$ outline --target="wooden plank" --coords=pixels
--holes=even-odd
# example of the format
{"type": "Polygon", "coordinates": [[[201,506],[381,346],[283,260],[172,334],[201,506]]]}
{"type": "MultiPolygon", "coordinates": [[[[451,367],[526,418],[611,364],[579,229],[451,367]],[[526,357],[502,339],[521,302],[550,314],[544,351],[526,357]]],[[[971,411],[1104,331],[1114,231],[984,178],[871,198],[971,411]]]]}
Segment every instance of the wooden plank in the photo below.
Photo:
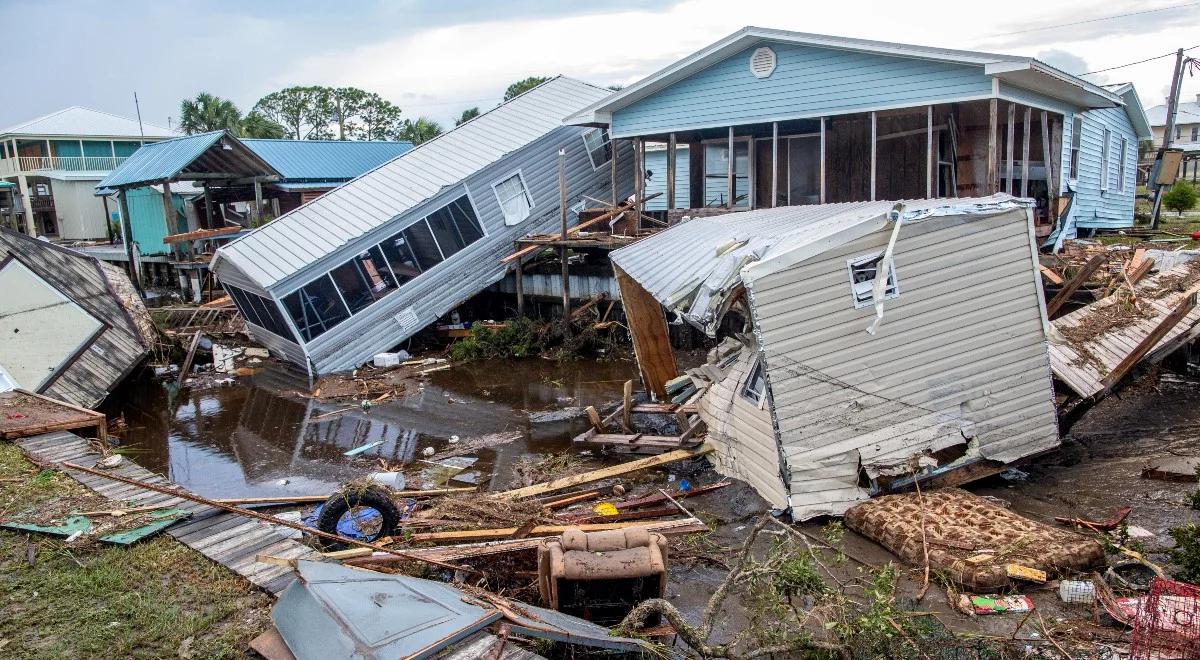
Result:
{"type": "Polygon", "coordinates": [[[199,344],[202,333],[197,331],[193,336],[185,358],[180,367],[176,385],[182,385],[189,373],[199,344]]]}
{"type": "Polygon", "coordinates": [[[660,303],[639,284],[614,264],[613,269],[621,293],[621,297],[634,347],[637,361],[645,389],[659,401],[667,400],[665,384],[677,375],[677,367],[674,354],[670,344],[668,327],[665,314],[660,303]]]}
{"type": "Polygon", "coordinates": [[[1020,197],[1024,198],[1028,197],[1030,166],[1030,151],[1032,108],[1027,106],[1024,111],[1023,122],[1022,161],[1022,178],[1020,190],[1020,197]]]}
{"type": "MultiPolygon", "coordinates": [[[[627,202],[612,210],[583,222],[569,229],[567,234],[574,234],[592,226],[611,220],[616,217],[631,210],[640,203],[636,200],[627,202]]],[[[541,249],[542,245],[531,245],[522,248],[501,259],[501,263],[510,263],[541,249]]],[[[663,194],[656,193],[639,201],[644,203],[663,194]]]]}
{"type": "Polygon", "coordinates": [[[706,444],[694,449],[680,449],[656,456],[636,460],[542,483],[501,493],[497,496],[517,499],[535,496],[630,473],[649,468],[704,455],[714,450],[712,445],[706,444]]]}
{"type": "MultiPolygon", "coordinates": [[[[511,537],[519,528],[506,528],[420,533],[411,536],[413,542],[431,542],[478,541],[490,539],[502,539],[511,537]]],[[[567,525],[540,525],[535,527],[529,532],[530,536],[543,536],[560,534],[568,530],[575,529],[586,532],[597,531],[604,531],[643,526],[647,523],[637,521],[608,523],[567,525]]],[[[699,519],[692,519],[699,523],[699,519]]]]}
{"type": "MultiPolygon", "coordinates": [[[[268,504],[272,503],[287,504],[320,503],[330,498],[333,494],[325,495],[278,496],[231,498],[214,499],[213,501],[225,504],[235,505],[252,504],[268,504]]],[[[393,497],[410,497],[414,498],[439,496],[472,492],[476,492],[478,488],[468,487],[454,487],[448,488],[421,490],[411,490],[389,491],[393,497]]]]}
{"type": "Polygon", "coordinates": [[[997,99],[991,98],[989,104],[989,127],[988,138],[986,194],[990,195],[998,192],[999,171],[998,134],[999,115],[997,99]]]}
{"type": "Polygon", "coordinates": [[[594,429],[599,433],[603,433],[605,431],[599,414],[595,407],[590,405],[585,408],[585,412],[594,429]]]}
{"type": "Polygon", "coordinates": [[[1052,283],[1058,285],[1062,285],[1066,282],[1060,275],[1045,265],[1041,265],[1039,268],[1043,277],[1052,283]]]}
{"type": "Polygon", "coordinates": [[[1048,318],[1053,317],[1089,277],[1099,268],[1107,262],[1107,255],[1099,254],[1092,257],[1071,280],[1067,282],[1054,298],[1047,305],[1046,313],[1048,318]]]}
{"type": "Polygon", "coordinates": [[[1196,304],[1196,294],[1192,293],[1184,298],[1167,317],[1162,320],[1137,346],[1134,350],[1130,353],[1113,369],[1101,381],[1105,392],[1109,391],[1127,375],[1145,355],[1151,351],[1168,333],[1176,325],[1193,310],[1196,304]]]}
{"type": "Polygon", "coordinates": [[[229,226],[216,229],[202,229],[189,232],[174,234],[165,236],[163,240],[163,244],[170,244],[235,234],[245,229],[240,226],[229,226]]]}
{"type": "Polygon", "coordinates": [[[630,433],[632,429],[631,424],[632,394],[632,381],[628,380],[623,383],[622,427],[626,433],[630,433]]]}

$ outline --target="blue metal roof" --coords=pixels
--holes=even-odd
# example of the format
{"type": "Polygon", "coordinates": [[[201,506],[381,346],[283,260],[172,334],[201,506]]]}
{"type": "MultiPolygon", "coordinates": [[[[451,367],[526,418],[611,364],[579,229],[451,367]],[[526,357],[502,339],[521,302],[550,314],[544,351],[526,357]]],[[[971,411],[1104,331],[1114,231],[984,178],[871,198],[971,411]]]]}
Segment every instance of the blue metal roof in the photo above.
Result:
{"type": "Polygon", "coordinates": [[[282,174],[282,181],[346,181],[359,176],[412,149],[411,142],[283,140],[261,139],[241,139],[243,143],[282,174]]]}
{"type": "Polygon", "coordinates": [[[213,131],[144,145],[98,184],[97,188],[111,188],[136,183],[160,181],[172,178],[219,140],[225,131],[213,131]]]}
{"type": "Polygon", "coordinates": [[[16,184],[8,181],[0,180],[0,188],[15,188],[16,184]]]}

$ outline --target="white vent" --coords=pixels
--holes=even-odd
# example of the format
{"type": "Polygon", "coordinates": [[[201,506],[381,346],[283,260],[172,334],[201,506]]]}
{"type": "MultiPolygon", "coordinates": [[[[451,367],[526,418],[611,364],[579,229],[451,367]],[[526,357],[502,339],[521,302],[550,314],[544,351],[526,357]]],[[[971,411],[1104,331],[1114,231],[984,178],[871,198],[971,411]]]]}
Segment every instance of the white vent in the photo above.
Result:
{"type": "Polygon", "coordinates": [[[750,71],[756,77],[761,79],[769,77],[776,68],[776,56],[773,50],[767,47],[760,47],[755,50],[750,59],[750,71]]]}
{"type": "Polygon", "coordinates": [[[410,306],[393,316],[394,320],[398,323],[405,332],[414,332],[420,329],[420,323],[414,307],[410,306]]]}

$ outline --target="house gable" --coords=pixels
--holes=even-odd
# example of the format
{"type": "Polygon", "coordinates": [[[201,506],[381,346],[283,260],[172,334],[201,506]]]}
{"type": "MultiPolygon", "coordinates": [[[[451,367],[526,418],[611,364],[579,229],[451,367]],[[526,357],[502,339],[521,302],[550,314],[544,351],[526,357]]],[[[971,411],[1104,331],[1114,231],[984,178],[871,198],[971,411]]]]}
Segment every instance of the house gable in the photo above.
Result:
{"type": "Polygon", "coordinates": [[[993,91],[992,80],[980,66],[768,41],[757,43],[612,114],[612,133],[617,137],[823,116],[989,97],[993,91]],[[776,66],[767,77],[758,77],[751,71],[751,57],[764,45],[775,53],[776,66]]]}

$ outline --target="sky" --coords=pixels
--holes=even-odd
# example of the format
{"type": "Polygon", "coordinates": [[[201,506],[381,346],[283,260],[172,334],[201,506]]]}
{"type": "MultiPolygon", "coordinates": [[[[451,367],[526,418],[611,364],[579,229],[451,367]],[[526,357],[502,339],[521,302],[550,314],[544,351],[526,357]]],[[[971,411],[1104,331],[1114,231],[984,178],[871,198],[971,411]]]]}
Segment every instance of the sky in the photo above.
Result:
{"type": "MultiPolygon", "coordinates": [[[[477,105],[485,111],[499,102],[508,83],[533,75],[563,74],[600,85],[629,84],[747,25],[1036,57],[1073,74],[1092,72],[1200,45],[1200,3],[1183,0],[1058,0],[1009,0],[1003,4],[917,0],[880,2],[849,1],[816,3],[791,0],[561,1],[405,0],[180,1],[0,0],[6,82],[0,95],[0,128],[75,104],[133,117],[136,90],[144,121],[163,126],[177,122],[180,101],[204,91],[231,99],[246,112],[265,94],[293,85],[355,86],[378,93],[400,106],[407,117],[427,116],[450,126],[463,109],[477,105]]],[[[1086,77],[1096,83],[1134,82],[1146,108],[1164,102],[1174,61],[1173,56],[1086,77]]],[[[1183,100],[1195,100],[1200,90],[1200,75],[1183,80],[1183,100]]]]}

